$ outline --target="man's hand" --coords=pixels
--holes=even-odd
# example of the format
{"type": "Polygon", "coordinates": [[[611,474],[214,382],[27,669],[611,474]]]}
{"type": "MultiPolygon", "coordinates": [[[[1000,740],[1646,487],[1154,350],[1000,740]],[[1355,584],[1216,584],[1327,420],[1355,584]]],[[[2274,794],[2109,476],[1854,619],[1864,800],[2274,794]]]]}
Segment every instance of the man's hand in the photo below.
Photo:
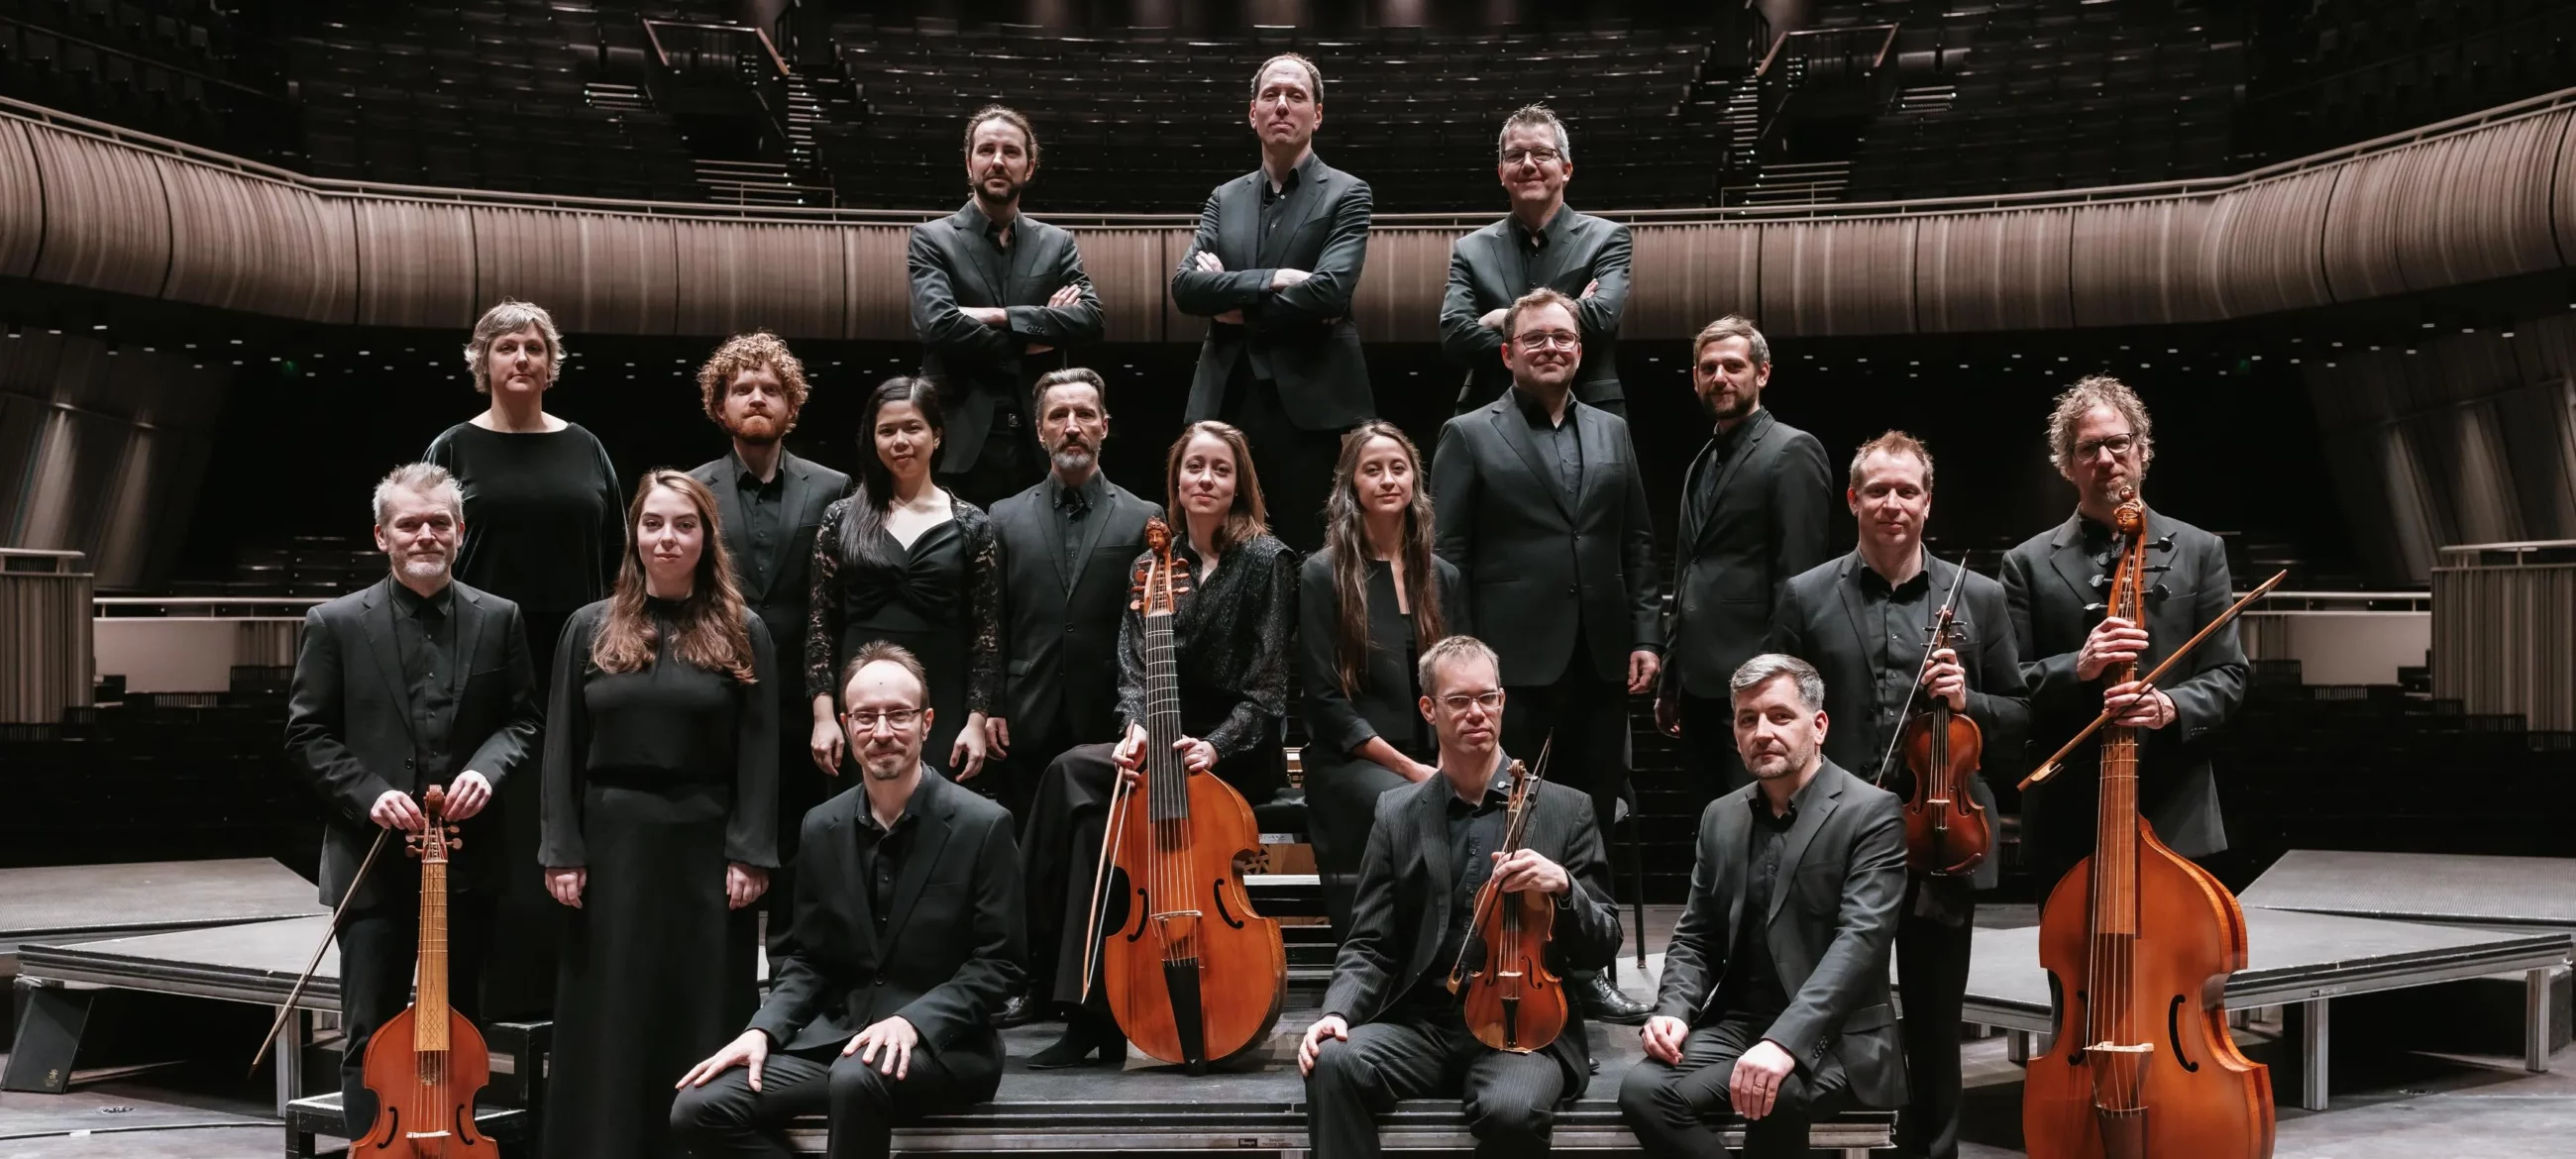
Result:
{"type": "Polygon", "coordinates": [[[2112,686],[2104,691],[2104,710],[2120,713],[2111,723],[2117,726],[2151,729],[2162,729],[2174,723],[2178,716],[2178,711],[2169,697],[2161,690],[2134,680],[2112,686]]]}
{"type": "Polygon", "coordinates": [[[488,806],[493,794],[492,787],[483,775],[473,770],[466,770],[451,781],[443,805],[443,816],[450,821],[464,821],[476,815],[488,806]]]}
{"type": "Polygon", "coordinates": [[[1492,873],[1498,888],[1506,892],[1535,892],[1548,895],[1567,893],[1573,888],[1570,877],[1561,866],[1525,846],[1507,857],[1499,851],[1490,854],[1495,863],[1492,873]]]}
{"type": "Polygon", "coordinates": [[[814,723],[809,744],[809,751],[814,764],[827,776],[838,777],[844,752],[845,738],[837,721],[825,718],[814,723]]]}
{"type": "Polygon", "coordinates": [[[1239,308],[1225,311],[1213,316],[1212,321],[1240,326],[1245,324],[1242,312],[1239,308]]]}
{"type": "Polygon", "coordinates": [[[1641,1029],[1641,1040],[1646,1054],[1650,1057],[1671,1065],[1678,1065],[1681,1059],[1681,1052],[1688,1033],[1688,1025],[1681,1019],[1670,1016],[1652,1016],[1641,1029]]]}
{"type": "Polygon", "coordinates": [[[996,307],[960,307],[960,312],[969,319],[990,326],[1006,326],[1008,321],[1007,309],[996,307]]]}
{"type": "Polygon", "coordinates": [[[1579,299],[1590,299],[1596,296],[1600,283],[1598,279],[1594,279],[1587,284],[1578,296],[1579,299]]]}
{"type": "Polygon", "coordinates": [[[1051,295],[1047,303],[1049,308],[1064,308],[1078,304],[1082,299],[1082,287],[1078,284],[1067,284],[1051,295]]]}
{"type": "Polygon", "coordinates": [[[858,1054],[863,1064],[875,1065],[882,1073],[900,1080],[908,1075],[909,1057],[920,1041],[917,1029],[902,1016],[891,1016],[862,1030],[842,1049],[843,1056],[858,1054]]]}
{"type": "Polygon", "coordinates": [[[409,795],[398,790],[388,790],[379,797],[370,810],[370,818],[382,828],[416,833],[425,830],[426,818],[416,803],[409,795]]]}
{"type": "Polygon", "coordinates": [[[572,866],[568,867],[546,867],[545,872],[545,883],[550,894],[561,904],[574,908],[583,908],[583,896],[586,886],[586,867],[572,866]]]}
{"type": "Polygon", "coordinates": [[[1339,1015],[1326,1015],[1311,1025],[1301,1040],[1297,1056],[1301,1075],[1310,1075],[1322,1044],[1329,1040],[1347,1041],[1349,1034],[1348,1023],[1339,1015]]]}
{"type": "Polygon", "coordinates": [[[1224,272],[1225,268],[1218,256],[1209,251],[1201,250],[1194,255],[1194,260],[1197,267],[1201,272],[1218,273],[1224,272]]]}
{"type": "Polygon", "coordinates": [[[736,1065],[748,1067],[748,1086],[754,1093],[762,1090],[762,1075],[770,1045],[766,1032],[755,1029],[747,1031],[706,1059],[692,1067],[675,1085],[675,1089],[701,1086],[736,1065]]]}
{"type": "Polygon", "coordinates": [[[769,884],[769,870],[739,862],[729,862],[725,882],[729,910],[739,910],[754,904],[765,892],[769,884]]]}
{"type": "Polygon", "coordinates": [[[1947,701],[1953,712],[1965,712],[1967,688],[1964,668],[1960,665],[1955,649],[1941,648],[1928,657],[1922,669],[1920,680],[1927,696],[1947,701]]]}
{"type": "Polygon", "coordinates": [[[1677,688],[1666,688],[1658,691],[1653,703],[1653,710],[1656,727],[1667,736],[1678,737],[1682,734],[1679,718],[1679,693],[1677,688]]]}
{"type": "Polygon", "coordinates": [[[984,726],[989,756],[995,758],[1005,758],[1011,742],[1007,719],[1000,717],[989,717],[984,721],[984,726]]]}
{"type": "Polygon", "coordinates": [[[1274,270],[1269,288],[1274,291],[1282,290],[1297,285],[1310,278],[1311,274],[1305,271],[1282,267],[1274,270]]]}
{"type": "Polygon", "coordinates": [[[1647,649],[1637,649],[1629,656],[1627,691],[1630,695],[1640,694],[1653,690],[1661,668],[1660,657],[1654,651],[1647,649]]]}
{"type": "Polygon", "coordinates": [[[1735,1063],[1730,1080],[1730,1100],[1736,1112],[1748,1121],[1763,1118],[1772,1111],[1781,1084],[1794,1069],[1795,1061],[1784,1048],[1766,1038],[1747,1051],[1735,1063]]]}
{"type": "Polygon", "coordinates": [[[2137,660],[2147,649],[2149,641],[2147,633],[2131,621],[2117,617],[2106,617],[2088,635],[2077,657],[2077,675],[2080,680],[2096,680],[2107,667],[2137,660]]]}
{"type": "Polygon", "coordinates": [[[1497,308],[1487,312],[1479,317],[1478,326],[1492,330],[1501,330],[1506,316],[1508,312],[1508,308],[1497,308]]]}

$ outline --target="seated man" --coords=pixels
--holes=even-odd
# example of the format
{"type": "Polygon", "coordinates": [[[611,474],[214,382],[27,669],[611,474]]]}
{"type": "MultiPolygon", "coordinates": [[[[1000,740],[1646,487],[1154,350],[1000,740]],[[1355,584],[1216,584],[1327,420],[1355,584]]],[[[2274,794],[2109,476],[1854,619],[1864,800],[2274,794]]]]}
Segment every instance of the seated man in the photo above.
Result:
{"type": "Polygon", "coordinates": [[[1618,952],[1622,933],[1610,899],[1608,870],[1591,800],[1583,791],[1548,780],[1532,789],[1523,848],[1506,857],[1499,847],[1505,831],[1509,759],[1498,745],[1504,704],[1496,653],[1472,637],[1452,636],[1436,642],[1418,661],[1419,709],[1435,728],[1440,776],[1382,793],[1357,881],[1351,929],[1342,946],[1320,1019],[1305,1033],[1298,1060],[1307,1082],[1311,1147],[1315,1159],[1362,1159],[1380,1154],[1375,1118],[1406,1096],[1462,1095],[1479,1156],[1545,1156],[1556,1104],[1587,1086],[1590,1064],[1581,1005],[1570,1001],[1563,1033],[1540,1050],[1523,1054],[1489,1048],[1472,1035],[1446,982],[1464,944],[1477,897],[1490,877],[1506,892],[1538,892],[1556,905],[1548,963],[1556,973],[1605,966],[1618,952]]]}
{"type": "Polygon", "coordinates": [[[1002,807],[925,769],[920,752],[931,723],[924,669],[908,650],[879,641],[859,649],[843,675],[841,726],[866,779],[805,815],[791,925],[781,951],[771,959],[773,988],[745,1034],[683,1075],[671,1115],[673,1132],[696,1157],[773,1157],[797,1154],[780,1132],[798,1115],[827,1112],[834,1159],[881,1159],[889,1153],[891,1125],[989,1100],[1000,1080],[1005,1051],[987,1018],[1020,983],[1025,950],[1021,879],[1009,815],[1002,807]]]}
{"type": "Polygon", "coordinates": [[[1625,1117],[1650,1159],[1720,1159],[1728,1153],[1711,1119],[1730,1108],[1747,1121],[1747,1154],[1804,1159],[1811,1117],[1855,1105],[1892,1109],[1906,1096],[1888,975],[1889,955],[1906,882],[1906,844],[1899,800],[1823,758],[1825,688],[1813,666],[1775,652],[1748,659],[1730,679],[1737,751],[1755,781],[1709,804],[1701,820],[1691,890],[1666,953],[1659,995],[1641,1035],[1647,1056],[1629,1074],[1618,1097],[1625,1117]]]}

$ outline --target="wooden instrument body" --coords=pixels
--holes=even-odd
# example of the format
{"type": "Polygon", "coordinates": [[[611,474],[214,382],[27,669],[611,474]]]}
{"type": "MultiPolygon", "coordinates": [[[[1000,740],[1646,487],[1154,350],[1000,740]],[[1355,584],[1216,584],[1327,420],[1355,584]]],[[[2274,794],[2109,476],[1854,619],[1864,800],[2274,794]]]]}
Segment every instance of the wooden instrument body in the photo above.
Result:
{"type": "Polygon", "coordinates": [[[1942,703],[1908,723],[1902,757],[1913,772],[1913,790],[1903,808],[1910,872],[1920,875],[1964,875],[1973,872],[1990,854],[1992,837],[1988,814],[1972,795],[1972,782],[1981,768],[1982,733],[1975,721],[1942,703]]]}
{"type": "Polygon", "coordinates": [[[351,1155],[392,1159],[459,1159],[499,1155],[497,1144],[480,1134],[475,1125],[475,1096],[488,1082],[488,1049],[478,1030],[468,1019],[450,1010],[445,1012],[447,1049],[442,1053],[418,1052],[414,1045],[420,1033],[417,1004],[390,1018],[371,1038],[363,1062],[364,1085],[378,1098],[377,1119],[365,1138],[351,1145],[351,1155]]]}
{"type": "Polygon", "coordinates": [[[1563,1033],[1570,1014],[1561,981],[1546,964],[1555,906],[1548,896],[1532,892],[1502,893],[1490,878],[1480,890],[1476,913],[1492,916],[1481,948],[1472,943],[1466,949],[1474,965],[1462,989],[1462,1018],[1476,1038],[1491,1049],[1525,1054],[1546,1048],[1563,1033]]]}

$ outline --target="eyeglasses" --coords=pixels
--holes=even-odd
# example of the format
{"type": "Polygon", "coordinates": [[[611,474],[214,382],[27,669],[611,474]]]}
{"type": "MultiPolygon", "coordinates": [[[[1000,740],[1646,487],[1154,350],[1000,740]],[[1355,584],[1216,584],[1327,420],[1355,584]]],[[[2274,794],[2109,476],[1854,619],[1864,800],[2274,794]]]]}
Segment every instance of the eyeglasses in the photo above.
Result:
{"type": "Polygon", "coordinates": [[[1546,148],[1529,149],[1525,148],[1512,148],[1501,153],[1501,160],[1508,165],[1516,165],[1526,162],[1545,164],[1558,160],[1561,155],[1557,150],[1546,148]]]}
{"type": "Polygon", "coordinates": [[[1515,342],[1525,351],[1538,351],[1548,349],[1574,350],[1579,348],[1580,342],[1579,334],[1565,332],[1533,332],[1515,336],[1515,342]]]}
{"type": "Polygon", "coordinates": [[[845,719],[855,732],[872,732],[880,721],[892,729],[899,731],[909,729],[920,719],[921,709],[897,709],[880,712],[857,711],[844,714],[845,719]]]}
{"type": "Polygon", "coordinates": [[[1455,694],[1442,697],[1438,701],[1444,709],[1452,713],[1463,713],[1471,707],[1481,708],[1489,712],[1499,708],[1503,700],[1503,694],[1499,689],[1476,694],[1455,694]]]}
{"type": "Polygon", "coordinates": [[[2126,456],[2138,442],[2134,434],[2121,434],[2081,441],[2074,445],[2076,459],[2087,460],[2095,458],[2100,451],[2107,450],[2115,457],[2126,456]]]}

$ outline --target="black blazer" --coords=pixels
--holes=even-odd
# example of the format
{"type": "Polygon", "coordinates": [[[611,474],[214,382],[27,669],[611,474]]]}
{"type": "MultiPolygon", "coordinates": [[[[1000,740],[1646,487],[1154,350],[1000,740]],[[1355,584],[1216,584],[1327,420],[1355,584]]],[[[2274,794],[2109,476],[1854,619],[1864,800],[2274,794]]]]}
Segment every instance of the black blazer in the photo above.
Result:
{"type": "MultiPolygon", "coordinates": [[[[1451,860],[1445,801],[1454,794],[1446,776],[1438,776],[1381,793],[1358,877],[1351,929],[1341,946],[1321,1010],[1356,1026],[1380,1019],[1425,978],[1444,978],[1454,963],[1437,960],[1460,870],[1451,860]]],[[[1573,883],[1572,895],[1556,915],[1547,959],[1555,973],[1603,968],[1617,956],[1622,940],[1603,845],[1590,798],[1580,791],[1550,780],[1536,786],[1524,845],[1564,867],[1573,883]]],[[[1579,1003],[1569,1003],[1568,1024],[1546,1051],[1565,1069],[1567,1098],[1581,1094],[1589,1078],[1588,1038],[1579,1003]]]]}
{"type": "MultiPolygon", "coordinates": [[[[2101,620],[2109,586],[2094,583],[2111,569],[2084,551],[2079,515],[2013,548],[2003,557],[2002,580],[2032,705],[2031,760],[2040,760],[2098,715],[2107,680],[2076,680],[2076,656],[2091,628],[2101,620]]],[[[2164,842],[2178,853],[2198,858],[2229,847],[2205,740],[2241,707],[2249,666],[2233,623],[2213,634],[2160,685],[2175,705],[2179,719],[2165,729],[2140,732],[2138,808],[2164,842]]],[[[2166,566],[2147,597],[2149,648],[2137,664],[2142,676],[2232,604],[2234,595],[2223,544],[2216,536],[2150,509],[2148,564],[2166,566]]],[[[2069,859],[2092,851],[2098,745],[2090,744],[2072,755],[2059,773],[2026,795],[2023,812],[2031,841],[2069,859]]]]}
{"type": "MultiPolygon", "coordinates": [[[[1826,758],[1865,779],[1877,778],[1891,738],[1880,726],[1881,649],[1873,626],[1863,624],[1859,583],[1868,563],[1856,551],[1792,577],[1782,588],[1771,631],[1762,650],[1798,656],[1816,667],[1823,678],[1830,726],[1824,747],[1826,758]]],[[[1980,727],[1988,771],[2013,769],[2029,725],[2029,705],[2004,592],[1997,582],[1972,571],[1960,583],[1956,613],[1956,645],[1969,687],[1966,715],[1980,727]]],[[[1927,634],[1960,569],[1925,552],[1929,593],[1919,611],[1927,634]]],[[[1976,888],[1991,888],[1999,882],[2000,858],[1989,856],[1973,874],[1976,888]]],[[[1982,775],[1971,782],[1972,799],[1993,817],[1996,806],[1991,787],[1982,775]]],[[[1908,782],[1892,762],[1883,785],[1894,790],[1908,782]]],[[[1909,669],[1919,661],[1919,652],[1908,652],[1899,665],[1909,669]]]]}
{"type": "MultiPolygon", "coordinates": [[[[1890,953],[1906,886],[1906,844],[1899,800],[1825,761],[1782,844],[1778,883],[1770,900],[1767,949],[1790,1000],[1787,1009],[1760,1034],[1784,1047],[1810,1077],[1837,1066],[1863,1107],[1893,1108],[1906,1102],[1906,1082],[1889,982],[1890,953]]],[[[1654,1014],[1704,1025],[1724,1012],[1710,1009],[1732,954],[1748,948],[1735,943],[1745,901],[1747,861],[1757,783],[1744,786],[1709,803],[1700,820],[1690,892],[1667,949],[1654,1014]]]]}
{"type": "MultiPolygon", "coordinates": [[[[319,892],[323,905],[340,904],[378,831],[368,815],[382,793],[398,789],[415,797],[467,770],[481,773],[496,791],[493,801],[461,830],[470,840],[456,857],[450,883],[459,888],[496,888],[508,872],[533,869],[508,866],[503,850],[502,787],[533,758],[542,717],[531,653],[516,603],[453,582],[457,668],[448,675],[454,692],[448,758],[443,766],[422,768],[394,625],[391,578],[307,610],[290,690],[285,738],[288,760],[327,801],[319,892]]],[[[417,894],[418,864],[395,847],[382,854],[350,904],[359,909],[417,894]]]]}
{"type": "Polygon", "coordinates": [[[1446,422],[1431,465],[1439,555],[1456,566],[1467,584],[1472,621],[1492,630],[1510,624],[1510,636],[1496,641],[1505,686],[1551,685],[1573,661],[1578,629],[1590,647],[1590,663],[1599,678],[1624,681],[1631,651],[1660,649],[1658,580],[1653,563],[1653,535],[1643,481],[1623,418],[1576,401],[1568,404],[1568,421],[1576,423],[1584,475],[1576,501],[1569,507],[1552,462],[1544,460],[1513,392],[1446,422]]]}
{"type": "Polygon", "coordinates": [[[1563,207],[1543,230],[1546,246],[1526,258],[1515,219],[1508,217],[1460,238],[1453,247],[1440,316],[1442,350],[1467,375],[1458,400],[1461,412],[1486,403],[1509,389],[1512,380],[1501,359],[1503,333],[1478,324],[1484,313],[1509,307],[1521,296],[1544,285],[1575,299],[1584,355],[1575,388],[1576,397],[1591,403],[1625,399],[1616,364],[1616,340],[1630,285],[1631,243],[1630,228],[1563,207]],[[1585,287],[1597,280],[1599,285],[1592,298],[1581,298],[1585,287]]]}
{"type": "Polygon", "coordinates": [[[1238,363],[1248,359],[1253,377],[1275,380],[1287,416],[1302,430],[1341,430],[1374,416],[1373,395],[1351,306],[1366,256],[1372,197],[1368,183],[1326,165],[1312,152],[1299,166],[1276,230],[1261,230],[1266,173],[1261,169],[1215,187],[1203,208],[1192,244],[1181,254],[1169,287],[1173,304],[1184,314],[1210,318],[1231,310],[1242,310],[1242,325],[1211,322],[1186,403],[1185,423],[1220,417],[1228,384],[1238,363]],[[1307,270],[1310,279],[1282,291],[1268,288],[1275,268],[1307,270]],[[1222,273],[1201,272],[1195,260],[1201,251],[1214,253],[1226,267],[1222,273]]]}
{"type": "Polygon", "coordinates": [[[942,384],[947,428],[938,470],[951,473],[970,470],[979,458],[996,409],[1025,412],[1030,388],[1043,373],[1069,364],[1065,353],[1073,346],[1099,341],[1104,329],[1101,305],[1070,232],[1021,214],[1016,218],[1009,254],[999,253],[983,234],[988,220],[972,201],[957,213],[913,227],[907,255],[914,330],[924,346],[921,374],[942,384]],[[963,316],[960,307],[1000,307],[1008,313],[1008,326],[990,326],[963,316]],[[1081,300],[1070,307],[1048,307],[1048,299],[1067,284],[1081,287],[1081,300]],[[1041,343],[1053,350],[1031,358],[1025,349],[1041,343]]]}
{"type": "Polygon", "coordinates": [[[1705,521],[1697,515],[1694,499],[1715,452],[1713,438],[1694,459],[1685,476],[1682,495],[1663,680],[1667,691],[1676,686],[1696,697],[1723,700],[1729,696],[1728,681],[1735,669],[1758,652],[1771,623],[1778,586],[1828,558],[1826,540],[1835,491],[1823,446],[1813,436],[1777,420],[1768,409],[1757,409],[1738,434],[1742,440],[1717,477],[1718,498],[1705,521]]]}
{"type": "MultiPolygon", "coordinates": [[[[732,453],[691,470],[690,474],[712,490],[718,502],[722,534],[745,602],[766,627],[773,645],[787,655],[807,635],[810,574],[814,538],[825,511],[852,488],[848,475],[782,450],[778,468],[785,480],[780,521],[784,536],[770,547],[766,585],[752,585],[745,570],[752,553],[746,512],[738,484],[743,465],[732,453]]],[[[804,703],[801,680],[792,678],[792,661],[782,661],[779,685],[784,702],[804,703]]],[[[784,733],[801,741],[811,709],[782,718],[784,733]]]]}
{"type": "MultiPolygon", "coordinates": [[[[1361,688],[1345,694],[1339,678],[1336,645],[1340,600],[1334,579],[1334,549],[1327,548],[1304,558],[1299,575],[1299,665],[1302,711],[1311,740],[1337,756],[1348,756],[1372,737],[1385,736],[1396,749],[1411,753],[1421,747],[1415,739],[1428,731],[1419,711],[1412,635],[1391,641],[1370,639],[1361,688]]],[[[1473,635],[1473,626],[1464,579],[1454,565],[1435,555],[1432,559],[1435,589],[1446,635],[1473,635]]]]}
{"type": "Polygon", "coordinates": [[[869,805],[864,785],[845,790],[809,812],[803,822],[791,924],[783,947],[771,957],[772,986],[749,1027],[763,1031],[777,1049],[798,1050],[841,1044],[886,1017],[902,1016],[917,1029],[922,1047],[962,1076],[999,1075],[1004,1055],[1001,1035],[986,1020],[1022,982],[1026,940],[1019,855],[1006,810],[924,766],[908,810],[916,827],[894,891],[894,906],[881,941],[874,926],[871,883],[858,870],[853,832],[869,805]]]}
{"type": "Polygon", "coordinates": [[[1107,741],[1118,736],[1118,631],[1130,594],[1130,564],[1142,553],[1145,522],[1161,515],[1161,507],[1103,479],[1105,498],[1074,525],[1082,537],[1078,570],[1067,572],[1066,553],[1045,480],[992,506],[991,516],[1004,567],[1001,617],[1006,684],[1000,714],[1012,723],[1014,740],[1062,736],[1077,744],[1107,741]]]}

